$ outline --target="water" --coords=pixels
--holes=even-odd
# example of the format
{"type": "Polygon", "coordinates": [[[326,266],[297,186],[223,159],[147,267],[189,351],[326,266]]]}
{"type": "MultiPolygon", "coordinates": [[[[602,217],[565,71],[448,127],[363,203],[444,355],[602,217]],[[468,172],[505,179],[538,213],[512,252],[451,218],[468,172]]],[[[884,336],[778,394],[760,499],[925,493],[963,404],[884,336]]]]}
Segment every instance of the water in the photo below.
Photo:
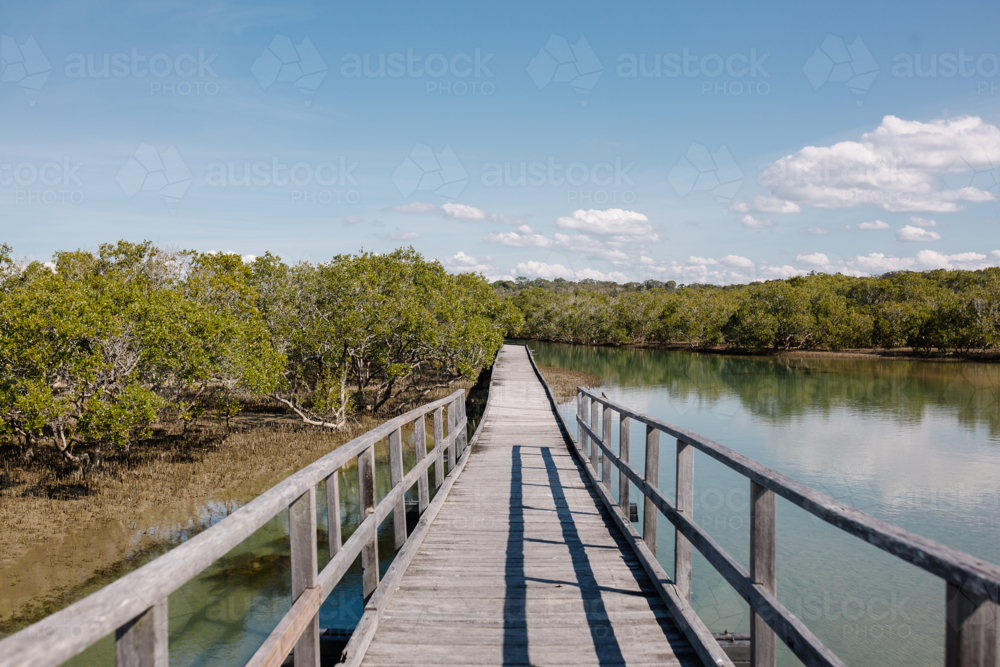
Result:
{"type": "MultiPolygon", "coordinates": [[[[744,357],[665,351],[600,348],[529,342],[539,364],[587,371],[603,378],[601,389],[613,401],[708,437],[862,511],[991,562],[1000,561],[1000,366],[991,364],[902,361],[881,359],[744,357]]],[[[849,665],[911,666],[943,664],[945,583],[842,532],[780,498],[778,502],[778,598],[849,665]]],[[[701,453],[695,453],[695,520],[745,567],[749,565],[748,480],[701,453]]],[[[749,608],[696,551],[694,561],[693,606],[712,631],[749,632],[749,608]]],[[[661,440],[660,486],[669,496],[674,493],[675,465],[671,440],[661,440]]],[[[660,516],[658,558],[668,573],[673,571],[673,528],[660,516]]],[[[632,462],[642,472],[643,425],[637,425],[631,434],[632,462]]],[[[801,664],[785,647],[779,645],[781,666],[801,664]]],[[[559,406],[571,424],[575,424],[575,402],[559,406]]],[[[617,447],[617,418],[613,430],[617,447]]]]}

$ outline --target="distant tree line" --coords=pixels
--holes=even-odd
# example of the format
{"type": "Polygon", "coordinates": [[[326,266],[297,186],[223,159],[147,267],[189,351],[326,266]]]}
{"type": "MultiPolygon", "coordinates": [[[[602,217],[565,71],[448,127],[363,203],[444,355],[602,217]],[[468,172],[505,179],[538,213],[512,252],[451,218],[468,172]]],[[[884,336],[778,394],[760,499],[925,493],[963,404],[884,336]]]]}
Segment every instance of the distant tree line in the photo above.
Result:
{"type": "Polygon", "coordinates": [[[236,255],[163,250],[148,242],[137,244],[122,241],[100,246],[98,251],[57,252],[52,265],[16,263],[10,247],[0,245],[0,436],[20,438],[25,444],[53,444],[67,460],[85,463],[106,446],[126,446],[149,433],[150,425],[168,413],[187,423],[205,410],[206,395],[229,417],[239,411],[241,401],[265,397],[278,401],[309,424],[342,429],[354,413],[374,413],[401,394],[412,400],[462,378],[474,379],[478,368],[490,364],[507,331],[520,328],[520,313],[479,275],[449,275],[437,261],[427,261],[410,247],[385,254],[340,255],[325,263],[288,265],[269,253],[248,263],[236,255]]]}
{"type": "Polygon", "coordinates": [[[724,346],[735,350],[752,351],[801,349],[894,348],[908,347],[920,352],[969,352],[975,350],[996,350],[1000,345],[1000,267],[976,271],[891,272],[875,278],[820,274],[750,284],[719,287],[708,285],[644,287],[597,285],[554,281],[548,285],[524,284],[512,291],[508,282],[493,285],[519,308],[524,318],[523,326],[510,334],[530,339],[604,345],[682,344],[694,349],[724,346]]]}

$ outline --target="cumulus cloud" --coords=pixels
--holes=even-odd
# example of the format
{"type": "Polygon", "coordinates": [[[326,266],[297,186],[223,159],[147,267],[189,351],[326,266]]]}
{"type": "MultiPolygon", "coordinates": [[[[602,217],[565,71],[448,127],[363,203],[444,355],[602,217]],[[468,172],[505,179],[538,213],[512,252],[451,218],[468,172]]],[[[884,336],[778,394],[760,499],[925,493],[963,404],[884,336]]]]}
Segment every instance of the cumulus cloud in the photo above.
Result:
{"type": "Polygon", "coordinates": [[[744,227],[750,229],[765,229],[774,226],[774,223],[769,219],[759,219],[747,214],[740,220],[740,224],[744,227]]]}
{"type": "Polygon", "coordinates": [[[896,231],[896,242],[927,242],[941,240],[940,234],[918,227],[908,225],[896,231]]]}
{"type": "Polygon", "coordinates": [[[848,263],[866,274],[873,275],[887,272],[908,270],[915,271],[924,271],[938,269],[954,269],[977,270],[1000,264],[1000,251],[993,251],[989,253],[989,260],[986,255],[973,252],[961,253],[949,255],[930,250],[921,250],[912,258],[888,257],[881,253],[873,253],[866,256],[859,256],[848,263]]]}
{"type": "Polygon", "coordinates": [[[843,141],[827,147],[807,146],[794,154],[781,158],[763,170],[760,181],[778,199],[830,209],[872,204],[890,212],[946,212],[963,210],[966,203],[991,201],[997,198],[995,180],[979,177],[976,173],[993,170],[1000,153],[1000,129],[975,117],[937,120],[925,123],[886,116],[878,128],[862,135],[860,141],[843,141]]]}
{"type": "Polygon", "coordinates": [[[751,203],[739,202],[734,202],[730,209],[733,212],[746,213],[752,212],[765,213],[796,213],[801,212],[801,207],[796,203],[768,195],[762,195],[754,198],[751,203]]]}
{"type": "Polygon", "coordinates": [[[545,262],[529,261],[517,264],[515,273],[528,277],[539,277],[547,279],[563,278],[569,280],[578,280],[589,279],[605,281],[615,281],[621,283],[628,282],[627,276],[619,272],[610,272],[606,273],[592,268],[585,268],[577,270],[558,264],[550,264],[545,262]]]}
{"type": "Polygon", "coordinates": [[[858,225],[858,229],[863,230],[880,230],[889,229],[890,225],[880,220],[876,220],[874,221],[861,223],[858,225]]]}
{"type": "Polygon", "coordinates": [[[800,229],[800,234],[815,235],[825,235],[829,233],[827,229],[823,228],[811,227],[805,227],[800,229]]]}
{"type": "Polygon", "coordinates": [[[921,227],[937,227],[937,222],[932,219],[927,219],[915,216],[911,216],[909,219],[910,223],[913,225],[921,227]]]}
{"type": "Polygon", "coordinates": [[[576,230],[605,236],[626,237],[643,237],[653,240],[659,240],[646,216],[638,212],[619,209],[598,210],[594,209],[586,210],[579,209],[570,216],[558,217],[555,223],[556,228],[576,230]]]}
{"type": "Polygon", "coordinates": [[[526,232],[521,230],[504,233],[491,233],[484,237],[485,242],[520,248],[533,247],[547,247],[555,245],[555,241],[532,231],[528,228],[526,232]]]}
{"type": "Polygon", "coordinates": [[[829,258],[824,253],[814,253],[812,254],[800,254],[796,256],[796,261],[800,263],[821,267],[830,266],[829,258]]]}
{"type": "Polygon", "coordinates": [[[415,240],[421,238],[420,234],[414,231],[402,233],[389,233],[388,238],[395,241],[404,241],[415,240]]]}
{"type": "Polygon", "coordinates": [[[439,205],[421,202],[414,202],[409,204],[386,207],[386,210],[402,213],[421,214],[434,214],[446,218],[467,221],[487,220],[507,224],[523,224],[524,220],[522,217],[488,213],[471,205],[449,202],[439,205]]]}

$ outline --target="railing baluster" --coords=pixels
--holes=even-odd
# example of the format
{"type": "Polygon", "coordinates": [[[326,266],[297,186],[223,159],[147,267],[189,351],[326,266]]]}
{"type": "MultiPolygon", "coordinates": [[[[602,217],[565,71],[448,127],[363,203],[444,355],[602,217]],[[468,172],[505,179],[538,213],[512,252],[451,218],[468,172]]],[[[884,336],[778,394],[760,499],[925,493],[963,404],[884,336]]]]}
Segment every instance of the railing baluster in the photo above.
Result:
{"type": "MultiPolygon", "coordinates": [[[[389,449],[390,477],[392,489],[401,484],[403,479],[403,460],[401,427],[391,432],[388,439],[389,449]]],[[[396,549],[400,549],[407,539],[407,530],[405,510],[405,491],[401,494],[393,511],[394,536],[395,540],[394,544],[396,549]]]]}
{"type": "MultiPolygon", "coordinates": [[[[676,507],[678,511],[693,521],[694,487],[693,475],[694,447],[678,439],[677,444],[676,469],[676,507]]],[[[689,601],[691,597],[692,567],[692,545],[682,534],[679,529],[675,529],[675,568],[674,577],[675,583],[682,598],[689,601]]]]}
{"type": "MultiPolygon", "coordinates": [[[[463,426],[458,426],[457,445],[458,458],[464,455],[467,444],[467,423],[463,426]]],[[[466,413],[465,400],[464,395],[456,401],[457,408],[456,413],[457,425],[466,419],[466,413]]]]}
{"type": "MultiPolygon", "coordinates": [[[[414,436],[416,455],[416,463],[418,464],[426,458],[427,451],[426,446],[426,430],[425,417],[422,413],[414,422],[414,436]]],[[[418,504],[419,512],[422,514],[429,504],[429,480],[427,470],[420,475],[418,482],[418,504]]]]}
{"type": "MultiPolygon", "coordinates": [[[[776,517],[775,494],[752,480],[750,484],[751,522],[750,551],[750,576],[752,581],[772,593],[776,593],[776,517]]],[[[751,609],[751,667],[773,667],[776,663],[776,636],[763,618],[751,609]]]]}
{"type": "MultiPolygon", "coordinates": [[[[602,438],[605,445],[610,448],[612,439],[612,410],[610,406],[604,406],[602,418],[602,438]]],[[[603,456],[603,449],[601,452],[603,460],[602,475],[602,481],[609,493],[611,489],[611,461],[607,456],[603,456]]]]}
{"type": "MultiPolygon", "coordinates": [[[[578,409],[578,414],[585,424],[588,420],[590,399],[588,396],[580,394],[580,403],[578,409]]],[[[579,428],[580,433],[579,438],[579,444],[582,452],[585,454],[589,454],[589,437],[581,424],[579,428]]]]}
{"type": "Polygon", "coordinates": [[[436,453],[435,468],[435,489],[440,488],[443,483],[444,477],[444,451],[440,447],[444,437],[443,432],[443,407],[439,407],[434,410],[433,415],[433,428],[434,448],[436,453]]]}
{"type": "Polygon", "coordinates": [[[167,598],[163,598],[139,616],[117,630],[115,649],[117,667],[169,667],[168,636],[168,617],[167,598]]]}
{"type": "MultiPolygon", "coordinates": [[[[318,569],[316,508],[316,489],[312,485],[308,491],[292,503],[289,507],[291,562],[291,596],[293,604],[304,591],[317,585],[318,569]]],[[[294,667],[320,667],[319,640],[319,621],[316,613],[294,647],[294,667]]]]}
{"type": "Polygon", "coordinates": [[[456,454],[455,450],[456,444],[456,438],[452,437],[455,433],[457,420],[457,416],[455,408],[455,403],[448,404],[448,434],[450,441],[447,448],[448,458],[448,474],[454,469],[456,464],[456,454]]]}
{"type": "MultiPolygon", "coordinates": [[[[659,430],[654,427],[646,425],[645,472],[644,478],[647,486],[658,488],[659,457],[659,430]]],[[[649,496],[644,493],[643,539],[654,555],[656,554],[657,528],[658,510],[649,496]]]]}
{"type": "Polygon", "coordinates": [[[947,583],[946,595],[945,667],[997,667],[997,633],[998,611],[997,605],[988,599],[973,595],[952,583],[947,583]]]}
{"type": "MultiPolygon", "coordinates": [[[[589,426],[595,434],[599,433],[598,427],[599,423],[599,413],[600,403],[595,400],[591,402],[590,411],[590,419],[589,426]]],[[[598,460],[600,449],[596,442],[591,442],[590,457],[592,467],[595,472],[595,475],[599,475],[598,460]]]]}
{"type": "Polygon", "coordinates": [[[340,470],[338,467],[325,481],[326,499],[328,522],[328,540],[329,554],[331,559],[338,553],[342,545],[342,537],[340,507],[339,474],[340,470]]]}
{"type": "MultiPolygon", "coordinates": [[[[629,465],[630,447],[630,429],[631,421],[630,417],[624,415],[620,415],[619,455],[622,462],[629,465]]],[[[630,517],[630,484],[629,479],[623,470],[619,472],[619,504],[626,517],[630,517]]]]}
{"type": "MultiPolygon", "coordinates": [[[[376,508],[375,487],[375,468],[374,441],[358,456],[360,521],[362,522],[370,515],[374,513],[376,508]]],[[[377,527],[362,550],[363,586],[363,596],[366,600],[378,586],[379,575],[377,527]]]]}

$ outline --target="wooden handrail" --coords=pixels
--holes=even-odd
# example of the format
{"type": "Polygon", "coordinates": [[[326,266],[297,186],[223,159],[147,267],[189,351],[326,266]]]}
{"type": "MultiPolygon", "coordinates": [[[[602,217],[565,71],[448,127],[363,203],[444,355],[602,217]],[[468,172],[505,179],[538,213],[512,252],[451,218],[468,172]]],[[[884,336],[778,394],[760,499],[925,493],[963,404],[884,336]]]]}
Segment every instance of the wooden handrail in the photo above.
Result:
{"type": "MultiPolygon", "coordinates": [[[[636,485],[646,498],[645,530],[655,530],[655,521],[648,521],[653,506],[675,526],[679,538],[695,546],[749,605],[753,616],[752,637],[755,665],[774,665],[773,630],[807,666],[839,666],[844,664],[790,612],[777,599],[774,592],[774,495],[778,495],[834,526],[947,581],[948,595],[945,663],[947,667],[993,667],[996,663],[997,617],[996,606],[1000,597],[1000,567],[865,514],[707,438],[634,411],[578,386],[577,419],[580,443],[590,443],[590,461],[597,461],[597,450],[620,471],[622,478],[636,485]],[[687,446],[694,447],[748,478],[751,483],[752,512],[751,521],[751,572],[747,571],[709,536],[680,505],[683,460],[687,446]],[[651,480],[648,467],[658,462],[647,453],[647,471],[644,477],[610,448],[609,437],[611,411],[618,412],[620,421],[633,420],[647,425],[647,444],[651,430],[666,433],[678,440],[678,506],[673,505],[657,487],[654,474],[651,480]],[[596,418],[598,404],[604,405],[604,439],[598,436],[596,418]]],[[[690,557],[677,550],[677,572],[690,577],[690,557]]],[[[687,499],[693,492],[685,480],[683,491],[687,499]]],[[[609,473],[605,473],[605,484],[611,479],[609,473]]]]}
{"type": "MultiPolygon", "coordinates": [[[[436,465],[436,485],[443,483],[443,458],[455,461],[456,447],[462,455],[466,441],[465,393],[464,389],[404,413],[361,435],[285,479],[209,529],[91,595],[0,641],[0,667],[57,667],[111,633],[116,633],[117,651],[131,665],[160,665],[166,655],[166,598],[287,508],[296,509],[292,530],[293,607],[268,639],[267,665],[281,652],[279,663],[295,645],[297,664],[319,665],[314,604],[317,610],[367,544],[376,544],[377,526],[393,511],[395,523],[405,525],[402,501],[407,490],[425,478],[430,465],[436,465]],[[401,474],[401,451],[391,454],[393,487],[363,520],[345,544],[339,544],[339,498],[328,498],[328,508],[336,513],[329,525],[338,534],[330,536],[331,560],[321,572],[316,572],[315,486],[324,482],[328,492],[339,493],[338,475],[341,468],[353,459],[373,454],[375,444],[388,437],[392,448],[401,449],[400,428],[413,422],[423,423],[427,413],[435,414],[435,445],[405,476],[401,474]],[[447,436],[437,426],[446,405],[449,413],[447,436]],[[311,614],[303,622],[304,608],[311,614]],[[290,633],[298,633],[290,643],[290,633]]],[[[366,576],[374,571],[377,583],[378,563],[377,558],[366,567],[366,576]]],[[[447,475],[453,476],[461,470],[450,464],[447,475]]]]}

